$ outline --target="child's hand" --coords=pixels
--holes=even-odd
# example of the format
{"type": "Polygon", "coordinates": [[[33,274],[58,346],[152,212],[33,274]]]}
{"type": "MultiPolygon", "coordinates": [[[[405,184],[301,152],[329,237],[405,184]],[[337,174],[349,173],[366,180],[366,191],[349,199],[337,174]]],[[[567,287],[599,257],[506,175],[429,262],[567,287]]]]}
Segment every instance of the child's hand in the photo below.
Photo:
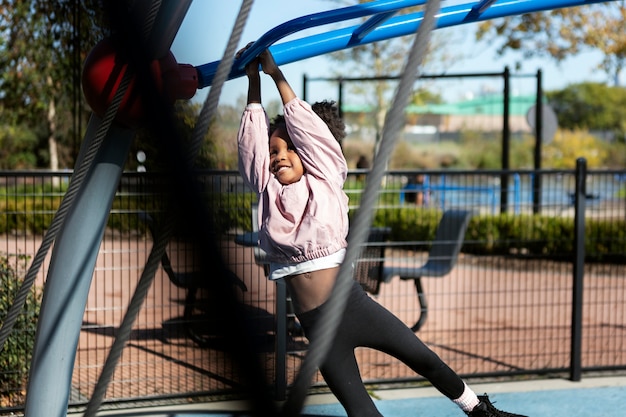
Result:
{"type": "MultiPolygon", "coordinates": [[[[259,64],[260,62],[258,57],[247,64],[245,68],[246,74],[249,78],[254,77],[258,77],[259,73],[259,64]]],[[[243,48],[238,51],[235,56],[236,59],[239,59],[244,52],[252,46],[254,42],[250,42],[243,48]]]]}
{"type": "Polygon", "coordinates": [[[260,62],[263,72],[271,76],[280,72],[280,70],[275,61],[269,49],[267,49],[261,53],[258,58],[260,62]]]}

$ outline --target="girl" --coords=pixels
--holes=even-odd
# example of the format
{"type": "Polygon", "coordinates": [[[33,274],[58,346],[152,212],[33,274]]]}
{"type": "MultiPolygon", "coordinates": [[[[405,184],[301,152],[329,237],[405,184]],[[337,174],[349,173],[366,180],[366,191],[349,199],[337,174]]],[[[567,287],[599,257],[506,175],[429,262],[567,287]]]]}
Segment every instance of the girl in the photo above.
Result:
{"type": "MultiPolygon", "coordinates": [[[[347,247],[348,221],[348,198],[342,189],[348,170],[339,142],[346,135],[334,103],[324,102],[311,106],[297,97],[275,62],[268,49],[245,67],[249,82],[248,104],[243,114],[238,136],[239,170],[245,181],[259,196],[259,243],[270,261],[270,280],[285,279],[298,318],[309,341],[316,337],[314,329],[332,289],[347,247]],[[277,117],[271,125],[261,104],[259,64],[264,72],[273,79],[283,103],[284,117],[277,117]]],[[[486,395],[478,396],[431,350],[399,319],[368,296],[355,280],[331,349],[319,368],[327,384],[346,410],[349,417],[381,417],[362,381],[354,353],[355,347],[362,346],[380,350],[401,360],[413,370],[423,376],[471,417],[523,417],[495,409],[486,395]]],[[[251,44],[237,53],[238,58],[251,44]]]]}

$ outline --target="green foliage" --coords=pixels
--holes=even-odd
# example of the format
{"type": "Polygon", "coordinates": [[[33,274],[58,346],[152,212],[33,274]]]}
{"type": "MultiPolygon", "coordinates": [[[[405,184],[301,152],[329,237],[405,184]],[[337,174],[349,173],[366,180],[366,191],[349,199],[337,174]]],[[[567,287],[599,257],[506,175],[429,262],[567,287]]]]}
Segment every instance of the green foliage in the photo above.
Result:
{"type": "Polygon", "coordinates": [[[52,192],[51,186],[19,186],[8,188],[0,188],[0,209],[0,233],[10,233],[15,231],[19,231],[38,234],[42,234],[50,224],[54,215],[58,208],[62,199],[63,191],[52,192]],[[40,196],[45,194],[47,198],[33,198],[33,196],[40,196]],[[19,196],[21,197],[5,198],[7,196],[19,196]]]}
{"type": "Polygon", "coordinates": [[[588,219],[585,224],[585,231],[586,239],[585,243],[586,259],[592,261],[598,262],[619,263],[624,263],[624,253],[626,253],[626,220],[608,222],[597,219],[588,219]]]}
{"type": "Polygon", "coordinates": [[[591,168],[599,168],[604,166],[609,157],[612,152],[611,145],[584,131],[565,131],[561,130],[555,136],[554,140],[543,147],[542,159],[542,163],[545,168],[562,169],[570,169],[576,165],[576,160],[582,157],[586,158],[588,167],[591,168]]]}
{"type": "MultiPolygon", "coordinates": [[[[538,256],[558,256],[571,253],[573,237],[573,222],[571,218],[563,218],[531,215],[518,215],[505,214],[497,216],[482,216],[475,220],[475,226],[491,230],[490,243],[489,247],[481,248],[479,244],[472,246],[477,253],[508,255],[515,253],[538,256]]],[[[478,232],[473,235],[480,241],[481,237],[478,232]]]]}
{"type": "Polygon", "coordinates": [[[256,195],[249,193],[225,193],[214,196],[212,211],[214,214],[213,220],[217,233],[224,233],[236,229],[249,231],[252,230],[251,217],[251,205],[252,201],[256,201],[256,195]]]}
{"type": "Polygon", "coordinates": [[[520,68],[529,57],[552,57],[557,63],[589,49],[597,51],[604,57],[598,65],[607,75],[609,79],[618,79],[626,61],[626,46],[623,31],[614,28],[623,28],[625,23],[626,9],[624,2],[603,2],[605,3],[580,7],[557,8],[544,12],[521,14],[501,19],[487,20],[479,24],[476,33],[476,39],[497,47],[497,54],[501,55],[513,51],[519,51],[521,59],[517,64],[520,68]]]}
{"type": "MultiPolygon", "coordinates": [[[[520,256],[568,261],[572,259],[574,247],[574,223],[572,217],[555,217],[540,215],[515,215],[511,214],[493,215],[482,214],[474,216],[471,220],[466,233],[463,252],[477,255],[520,256]]],[[[418,242],[418,246],[423,246],[434,238],[434,234],[442,213],[434,209],[412,207],[408,208],[379,209],[376,213],[373,225],[391,227],[390,241],[398,242],[418,242]]],[[[611,221],[588,219],[586,223],[585,243],[586,261],[621,263],[625,262],[623,255],[626,251],[626,220],[611,219],[611,221]]]]}
{"type": "MultiPolygon", "coordinates": [[[[139,130],[136,136],[136,140],[131,150],[126,169],[133,171],[137,169],[136,153],[140,150],[146,154],[148,160],[143,164],[148,172],[161,171],[171,169],[172,156],[162,149],[166,148],[160,145],[160,140],[176,140],[184,153],[191,147],[194,129],[197,122],[201,108],[200,104],[190,101],[179,100],[174,104],[173,113],[175,128],[178,134],[178,138],[159,138],[154,136],[152,132],[146,129],[139,130]]],[[[241,111],[229,106],[220,106],[216,117],[210,124],[208,132],[205,134],[193,165],[198,169],[236,169],[238,161],[237,144],[237,133],[240,121],[241,111]]]]}
{"type": "Polygon", "coordinates": [[[459,160],[458,149],[440,144],[435,148],[424,149],[410,144],[404,141],[400,141],[396,146],[389,164],[391,169],[435,169],[443,166],[448,167],[457,165],[459,160]]]}
{"type": "MultiPolygon", "coordinates": [[[[4,404],[8,403],[12,405],[16,402],[20,402],[26,379],[29,370],[35,338],[36,326],[39,314],[41,295],[40,291],[33,289],[27,297],[24,308],[15,325],[0,354],[0,395],[4,404]]],[[[3,324],[7,313],[11,306],[21,283],[18,277],[15,266],[11,264],[8,257],[0,255],[0,320],[3,324]]],[[[26,265],[28,258],[17,256],[17,263],[22,262],[26,265]]]]}
{"type": "MultiPolygon", "coordinates": [[[[0,42],[0,125],[25,127],[25,131],[35,132],[37,136],[37,150],[32,153],[38,166],[43,167],[50,159],[49,143],[58,143],[59,166],[73,166],[73,153],[78,142],[77,137],[82,137],[84,132],[77,131],[79,126],[86,126],[89,110],[80,91],[80,68],[88,52],[105,34],[99,17],[104,15],[100,0],[70,1],[23,0],[2,2],[0,10],[0,30],[3,35],[0,42]]],[[[24,158],[13,163],[27,164],[32,163],[33,159],[24,158]]]]}
{"type": "Polygon", "coordinates": [[[36,152],[38,144],[38,139],[36,133],[31,130],[26,126],[0,125],[0,169],[27,169],[36,167],[36,152]]]}
{"type": "Polygon", "coordinates": [[[435,209],[425,208],[408,207],[404,208],[389,210],[378,210],[375,216],[374,222],[374,226],[387,227],[391,228],[390,240],[394,241],[411,242],[409,241],[424,242],[431,241],[434,237],[435,231],[442,214],[441,212],[435,209]]]}
{"type": "Polygon", "coordinates": [[[415,105],[436,104],[440,104],[444,102],[443,98],[440,93],[435,92],[423,87],[416,89],[416,90],[412,96],[410,103],[415,105]]]}
{"type": "Polygon", "coordinates": [[[461,141],[464,149],[462,167],[466,168],[487,169],[498,169],[502,167],[502,154],[501,137],[497,137],[493,134],[486,134],[482,132],[472,131],[463,131],[461,134],[461,141]]]}
{"type": "Polygon", "coordinates": [[[611,87],[600,83],[587,82],[583,83],[572,84],[562,90],[546,93],[549,101],[557,116],[561,128],[573,130],[585,129],[607,131],[612,132],[618,140],[624,141],[626,137],[626,88],[620,87],[611,87]]]}
{"type": "MultiPolygon", "coordinates": [[[[563,258],[572,255],[574,237],[573,219],[569,217],[524,214],[516,215],[511,214],[493,215],[481,214],[473,217],[467,230],[465,252],[480,255],[521,255],[535,257],[563,258]]],[[[0,233],[31,233],[41,235],[49,225],[63,197],[62,190],[55,191],[49,186],[14,189],[0,189],[0,196],[9,194],[12,198],[0,198],[0,233]],[[46,193],[47,198],[32,198],[46,193]]],[[[380,208],[375,211],[373,226],[391,228],[390,240],[401,242],[414,242],[417,247],[431,240],[442,214],[439,210],[431,207],[410,205],[400,206],[399,182],[382,188],[377,204],[380,208]]],[[[250,204],[257,199],[255,193],[218,193],[206,192],[201,197],[206,204],[211,221],[215,227],[216,234],[226,234],[238,230],[251,230],[250,204]]],[[[589,218],[587,222],[586,245],[587,259],[591,261],[623,262],[623,255],[626,251],[626,220],[612,219],[605,221],[589,218]]],[[[153,213],[156,218],[166,206],[157,198],[147,198],[143,195],[121,194],[114,200],[113,208],[108,220],[108,228],[124,233],[145,232],[147,227],[136,213],[142,212],[153,213]]],[[[345,188],[351,207],[359,207],[365,180],[353,176],[345,188]]],[[[176,218],[185,219],[186,212],[175,214],[176,218]]],[[[349,214],[352,219],[358,210],[352,209],[349,214]]],[[[622,197],[626,192],[622,189],[622,197]]]]}

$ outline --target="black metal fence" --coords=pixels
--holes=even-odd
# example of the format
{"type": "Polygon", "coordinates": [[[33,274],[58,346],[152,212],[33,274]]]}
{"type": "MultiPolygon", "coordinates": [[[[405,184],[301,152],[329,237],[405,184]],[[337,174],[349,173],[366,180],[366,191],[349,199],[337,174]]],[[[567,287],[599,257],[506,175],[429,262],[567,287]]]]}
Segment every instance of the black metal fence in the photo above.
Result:
{"type": "MultiPolygon", "coordinates": [[[[429,307],[428,318],[417,334],[463,377],[499,378],[520,375],[536,376],[554,373],[578,380],[585,371],[626,370],[626,171],[585,171],[583,163],[575,170],[553,171],[389,171],[381,185],[374,223],[392,230],[383,252],[385,265],[419,265],[425,262],[434,227],[446,208],[467,208],[474,212],[456,268],[443,278],[424,278],[423,284],[429,307]]],[[[238,393],[242,371],[230,357],[222,326],[228,321],[219,310],[210,280],[195,285],[184,273],[193,272],[195,262],[182,233],[168,245],[170,264],[160,268],[106,394],[106,402],[183,398],[238,393]]],[[[146,222],[147,214],[158,221],[163,199],[160,182],[167,179],[151,173],[127,173],[123,178],[110,216],[108,230],[100,249],[76,355],[70,404],[83,405],[91,395],[154,239],[146,222]]],[[[256,354],[277,399],[284,396],[306,354],[307,340],[299,333],[296,319],[289,317],[286,348],[278,350],[275,323],[277,300],[275,284],[267,281],[263,266],[255,262],[255,248],[235,243],[235,238],[252,228],[250,208],[256,196],[245,189],[237,172],[200,172],[198,178],[218,231],[218,245],[231,272],[239,299],[251,319],[256,354]]],[[[34,255],[62,197],[70,174],[2,172],[0,176],[0,252],[16,274],[3,274],[2,280],[21,278],[28,262],[23,260],[34,255]]],[[[390,384],[421,379],[394,359],[369,349],[359,349],[358,357],[365,382],[390,384]]],[[[413,281],[395,279],[381,285],[374,298],[412,326],[420,310],[413,281]]],[[[357,210],[367,172],[352,170],[345,187],[353,212],[357,210]]],[[[24,386],[2,384],[5,410],[21,408],[24,386]]],[[[1,369],[0,382],[20,372],[24,369],[1,369]]],[[[37,285],[43,289],[47,262],[40,273],[37,285]]],[[[23,328],[18,338],[32,336],[33,328],[23,328]]],[[[318,376],[313,384],[323,387],[323,380],[318,376]]]]}

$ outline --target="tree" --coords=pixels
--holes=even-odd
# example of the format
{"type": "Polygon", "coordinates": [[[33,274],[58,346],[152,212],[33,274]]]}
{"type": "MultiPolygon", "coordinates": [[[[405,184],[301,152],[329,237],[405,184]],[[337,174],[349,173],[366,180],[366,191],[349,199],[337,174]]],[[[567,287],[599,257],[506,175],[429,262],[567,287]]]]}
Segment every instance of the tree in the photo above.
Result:
{"type": "Polygon", "coordinates": [[[443,98],[440,94],[423,87],[418,87],[415,91],[411,99],[410,103],[414,105],[440,104],[444,102],[443,98]]]}
{"type": "Polygon", "coordinates": [[[624,141],[626,137],[626,88],[620,87],[611,87],[598,83],[587,82],[569,85],[565,89],[546,93],[551,106],[555,111],[561,128],[573,130],[585,129],[610,133],[612,137],[620,141],[624,141]]]}
{"type": "Polygon", "coordinates": [[[36,160],[37,138],[36,134],[25,126],[19,126],[0,125],[0,169],[27,169],[36,166],[36,160]]]}
{"type": "MultiPolygon", "coordinates": [[[[218,107],[218,113],[210,125],[208,131],[204,136],[199,152],[194,162],[195,169],[222,169],[226,170],[237,169],[238,158],[237,153],[237,136],[241,115],[240,107],[223,105],[218,107]]],[[[135,154],[139,151],[143,151],[147,158],[143,165],[149,171],[156,171],[165,170],[171,167],[171,156],[159,148],[159,139],[154,137],[150,130],[146,128],[139,128],[131,150],[131,154],[135,154]]],[[[174,103],[172,116],[176,131],[178,135],[174,140],[180,141],[179,145],[184,148],[191,145],[194,128],[198,120],[201,104],[188,100],[179,100],[174,103]]],[[[137,170],[138,164],[135,158],[129,158],[126,165],[127,170],[137,170]]],[[[279,101],[267,105],[271,107],[278,107],[279,101]]]]}
{"type": "Polygon", "coordinates": [[[80,120],[86,119],[89,112],[83,101],[80,86],[80,67],[87,54],[104,33],[98,17],[102,15],[99,8],[100,0],[59,0],[52,2],[45,0],[0,0],[0,105],[3,111],[0,117],[0,124],[12,126],[28,126],[39,135],[42,142],[47,144],[47,151],[40,155],[39,164],[46,164],[52,169],[58,169],[61,164],[67,166],[73,165],[71,149],[74,144],[68,142],[68,138],[82,136],[80,120]]]}
{"type": "Polygon", "coordinates": [[[558,63],[587,49],[594,49],[599,51],[605,56],[597,67],[603,70],[614,84],[618,85],[620,76],[626,62],[626,4],[622,1],[614,1],[600,4],[558,9],[538,13],[526,14],[481,22],[476,33],[476,39],[486,41],[490,44],[498,44],[497,53],[501,55],[510,50],[521,51],[524,58],[549,56],[558,63]]]}
{"type": "MultiPolygon", "coordinates": [[[[362,77],[375,78],[391,76],[397,76],[400,72],[411,47],[412,35],[363,45],[336,52],[329,55],[331,59],[341,64],[337,71],[336,76],[347,73],[354,77],[362,77]]],[[[374,110],[371,119],[376,133],[375,143],[378,144],[381,138],[384,121],[392,99],[391,95],[396,83],[391,81],[380,80],[366,83],[351,84],[352,92],[364,98],[366,104],[374,110]]],[[[429,53],[426,61],[433,61],[436,54],[439,63],[446,61],[446,49],[436,47],[441,42],[434,36],[429,46],[429,53]]],[[[422,81],[419,94],[415,94],[414,101],[428,96],[423,92],[427,90],[422,81]]],[[[399,12],[404,14],[413,13],[421,9],[421,7],[410,7],[399,12]]],[[[350,3],[365,3],[365,0],[350,3]]],[[[437,95],[433,94],[431,98],[437,95]]]]}

